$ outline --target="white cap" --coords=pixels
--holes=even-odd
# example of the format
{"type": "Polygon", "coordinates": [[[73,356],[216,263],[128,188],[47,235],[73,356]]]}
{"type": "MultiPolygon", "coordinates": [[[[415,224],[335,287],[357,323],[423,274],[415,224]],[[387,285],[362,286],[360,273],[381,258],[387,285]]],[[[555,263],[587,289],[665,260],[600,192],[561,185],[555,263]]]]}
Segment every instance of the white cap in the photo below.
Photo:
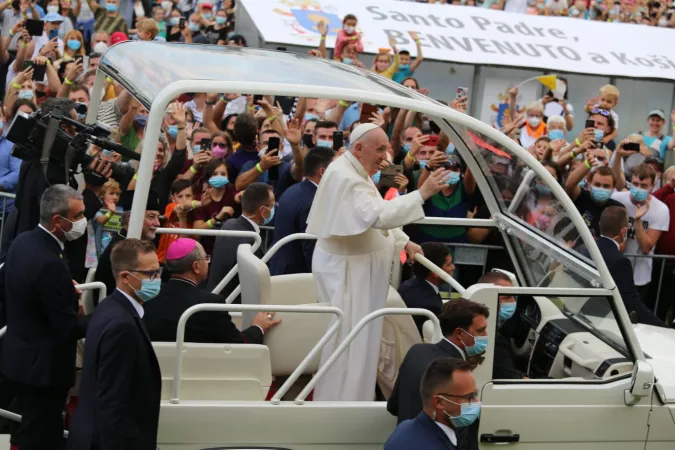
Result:
{"type": "Polygon", "coordinates": [[[372,123],[364,123],[366,124],[361,124],[356,127],[353,131],[350,136],[350,143],[355,143],[366,134],[373,130],[380,128],[379,126],[372,123]]]}

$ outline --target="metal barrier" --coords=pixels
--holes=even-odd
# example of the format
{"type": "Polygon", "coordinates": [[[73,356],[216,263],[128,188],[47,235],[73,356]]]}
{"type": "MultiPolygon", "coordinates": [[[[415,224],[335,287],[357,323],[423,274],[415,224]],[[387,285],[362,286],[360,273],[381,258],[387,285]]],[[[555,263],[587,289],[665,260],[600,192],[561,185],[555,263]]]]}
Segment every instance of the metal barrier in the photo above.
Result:
{"type": "MultiPolygon", "coordinates": [[[[651,255],[641,254],[624,254],[628,258],[650,258],[653,260],[662,260],[661,266],[659,272],[659,277],[658,279],[656,297],[653,312],[656,316],[658,309],[659,304],[665,270],[666,260],[671,259],[675,261],[675,255],[665,255],[655,254],[651,255]]],[[[654,281],[653,278],[650,283],[654,281]]]]}
{"type": "Polygon", "coordinates": [[[303,404],[306,397],[314,388],[320,378],[326,374],[341,355],[351,343],[359,332],[370,322],[385,315],[419,315],[426,316],[434,324],[434,330],[432,339],[436,342],[440,341],[442,337],[439,319],[436,315],[428,310],[419,308],[383,308],[372,312],[361,319],[352,329],[325,363],[319,369],[310,381],[295,399],[295,403],[299,405],[303,404]]]}
{"type": "Polygon", "coordinates": [[[339,308],[327,306],[306,306],[284,305],[235,305],[213,304],[200,304],[188,308],[181,316],[177,327],[176,346],[176,360],[173,384],[173,390],[170,402],[174,404],[180,403],[179,397],[180,385],[180,377],[182,362],[182,348],[184,343],[186,322],[193,314],[202,311],[236,311],[241,312],[250,311],[314,313],[327,313],[336,315],[336,320],[293,372],[288,379],[273,398],[273,402],[278,403],[282,395],[286,393],[311,361],[328,341],[337,332],[343,321],[343,313],[339,308]]]}

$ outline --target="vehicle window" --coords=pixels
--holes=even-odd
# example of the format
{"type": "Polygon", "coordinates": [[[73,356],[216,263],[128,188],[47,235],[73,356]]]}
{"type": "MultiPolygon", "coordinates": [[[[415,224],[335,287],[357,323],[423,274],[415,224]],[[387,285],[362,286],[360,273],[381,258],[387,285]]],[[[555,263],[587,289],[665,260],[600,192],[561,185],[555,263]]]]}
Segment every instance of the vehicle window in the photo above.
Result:
{"type": "Polygon", "coordinates": [[[518,296],[516,312],[498,328],[493,373],[494,379],[518,379],[520,374],[531,379],[582,379],[592,381],[600,381],[629,374],[634,366],[611,306],[611,299],[605,296],[573,297],[518,296]],[[508,367],[508,361],[513,362],[513,367],[508,367]]]}

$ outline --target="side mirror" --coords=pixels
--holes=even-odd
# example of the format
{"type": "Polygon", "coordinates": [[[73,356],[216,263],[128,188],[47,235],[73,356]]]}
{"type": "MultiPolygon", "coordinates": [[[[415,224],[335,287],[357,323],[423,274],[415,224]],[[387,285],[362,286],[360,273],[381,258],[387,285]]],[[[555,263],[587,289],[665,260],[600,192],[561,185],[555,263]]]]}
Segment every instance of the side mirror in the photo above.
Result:
{"type": "Polygon", "coordinates": [[[650,396],[654,385],[654,376],[652,368],[646,361],[635,361],[632,375],[632,379],[630,388],[624,391],[624,401],[627,406],[632,406],[638,403],[643,398],[650,396]]]}

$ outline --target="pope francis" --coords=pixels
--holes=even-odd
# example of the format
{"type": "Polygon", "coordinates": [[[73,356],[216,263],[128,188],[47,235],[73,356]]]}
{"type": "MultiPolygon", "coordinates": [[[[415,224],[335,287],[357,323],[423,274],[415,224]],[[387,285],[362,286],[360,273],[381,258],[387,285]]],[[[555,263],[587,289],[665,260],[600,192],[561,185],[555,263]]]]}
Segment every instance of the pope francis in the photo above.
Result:
{"type": "MultiPolygon", "coordinates": [[[[319,237],[313,255],[312,268],[321,302],[328,302],[344,311],[344,320],[340,334],[343,339],[356,323],[371,312],[385,307],[394,257],[404,248],[412,259],[415,253],[421,253],[421,247],[409,240],[399,227],[424,217],[423,203],[443,187],[448,172],[442,169],[433,172],[418,190],[389,201],[384,201],[370,177],[376,173],[385,159],[390,146],[387,136],[381,128],[372,124],[361,124],[352,132],[350,150],[330,165],[321,180],[308,217],[307,232],[319,237]]],[[[314,400],[374,401],[382,318],[370,323],[355,339],[332,368],[317,384],[314,394],[314,400]]],[[[323,349],[321,360],[322,365],[337,347],[334,341],[323,349]]]]}

